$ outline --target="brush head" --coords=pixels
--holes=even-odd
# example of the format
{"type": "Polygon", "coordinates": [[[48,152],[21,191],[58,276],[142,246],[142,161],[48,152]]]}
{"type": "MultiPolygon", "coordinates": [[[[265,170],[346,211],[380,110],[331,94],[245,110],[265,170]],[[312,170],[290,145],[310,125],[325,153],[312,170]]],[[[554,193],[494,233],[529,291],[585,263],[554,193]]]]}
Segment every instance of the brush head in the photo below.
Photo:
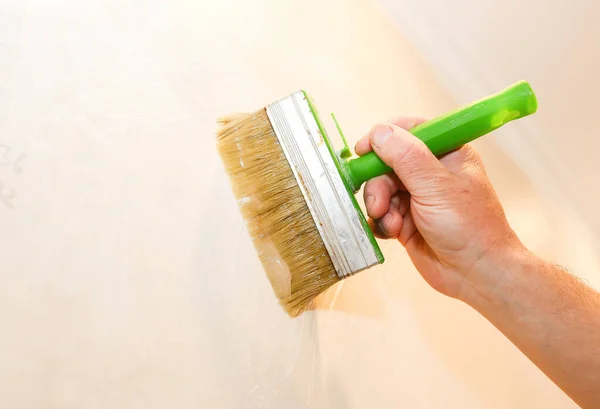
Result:
{"type": "Polygon", "coordinates": [[[252,114],[236,114],[221,120],[217,138],[218,149],[231,180],[233,190],[259,256],[276,295],[284,309],[293,317],[308,309],[318,295],[342,279],[383,261],[383,257],[368,225],[342,173],[341,158],[333,150],[312,103],[304,92],[299,91],[252,114]]]}

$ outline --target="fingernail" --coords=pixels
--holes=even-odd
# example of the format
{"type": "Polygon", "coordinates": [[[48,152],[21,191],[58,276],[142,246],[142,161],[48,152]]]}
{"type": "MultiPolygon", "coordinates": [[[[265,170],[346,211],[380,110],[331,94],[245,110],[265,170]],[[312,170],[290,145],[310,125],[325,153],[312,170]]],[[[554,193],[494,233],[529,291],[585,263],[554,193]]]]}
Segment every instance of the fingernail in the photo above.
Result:
{"type": "Polygon", "coordinates": [[[389,231],[390,233],[390,228],[394,219],[395,219],[395,215],[390,213],[387,213],[381,220],[381,228],[384,233],[388,236],[390,236],[389,231]]]}
{"type": "Polygon", "coordinates": [[[366,209],[367,207],[367,212],[369,213],[371,208],[375,202],[375,197],[372,195],[368,195],[365,201],[366,209]]]}
{"type": "Polygon", "coordinates": [[[383,145],[388,140],[392,133],[392,131],[389,126],[383,125],[378,125],[373,131],[372,138],[373,144],[379,147],[383,145]]]}

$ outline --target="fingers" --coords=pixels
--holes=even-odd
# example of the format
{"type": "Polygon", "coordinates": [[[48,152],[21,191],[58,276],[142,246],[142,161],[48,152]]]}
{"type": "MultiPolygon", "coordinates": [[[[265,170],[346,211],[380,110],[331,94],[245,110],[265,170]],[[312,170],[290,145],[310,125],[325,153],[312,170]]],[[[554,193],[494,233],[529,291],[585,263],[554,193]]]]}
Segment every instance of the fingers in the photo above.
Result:
{"type": "Polygon", "coordinates": [[[409,211],[403,219],[403,227],[400,233],[397,238],[400,243],[406,248],[409,243],[409,241],[419,233],[411,213],[409,211]]]}
{"type": "MultiPolygon", "coordinates": [[[[414,127],[426,122],[426,119],[422,117],[418,117],[397,117],[391,120],[385,122],[397,126],[406,130],[410,130],[414,127]]],[[[359,156],[361,156],[373,150],[372,149],[369,138],[369,134],[367,134],[357,142],[354,149],[356,154],[359,156]]]]}
{"type": "Polygon", "coordinates": [[[416,126],[417,126],[427,121],[427,119],[422,117],[415,116],[411,117],[397,117],[393,119],[385,122],[397,126],[406,130],[409,130],[416,126]]]}
{"type": "Polygon", "coordinates": [[[467,172],[475,174],[485,174],[484,166],[481,157],[477,151],[469,145],[465,145],[443,156],[440,161],[449,171],[456,174],[467,171],[467,172]]]}
{"type": "Polygon", "coordinates": [[[446,183],[451,175],[442,164],[431,152],[423,142],[405,130],[397,126],[388,124],[379,124],[372,129],[369,135],[370,144],[378,157],[391,167],[407,189],[417,201],[435,195],[445,188],[446,183]]]}
{"type": "Polygon", "coordinates": [[[388,208],[385,214],[380,218],[375,220],[371,219],[369,221],[371,227],[377,237],[384,238],[398,238],[402,233],[404,225],[404,218],[409,215],[410,197],[407,192],[399,192],[393,195],[388,203],[388,208]]]}
{"type": "Polygon", "coordinates": [[[374,219],[378,219],[384,216],[387,212],[390,205],[390,201],[392,197],[397,191],[403,187],[398,178],[392,175],[383,175],[370,180],[365,184],[363,196],[368,216],[374,219]]]}
{"type": "Polygon", "coordinates": [[[372,149],[369,138],[368,134],[367,134],[357,142],[354,148],[356,155],[361,156],[371,151],[372,151],[372,149]]]}

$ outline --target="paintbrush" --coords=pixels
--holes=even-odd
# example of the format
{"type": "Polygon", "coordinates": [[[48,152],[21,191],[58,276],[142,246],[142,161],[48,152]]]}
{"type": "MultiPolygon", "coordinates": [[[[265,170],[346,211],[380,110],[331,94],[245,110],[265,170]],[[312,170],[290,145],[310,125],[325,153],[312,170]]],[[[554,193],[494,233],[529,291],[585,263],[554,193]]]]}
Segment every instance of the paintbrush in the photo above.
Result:
{"type": "MultiPolygon", "coordinates": [[[[251,114],[237,114],[221,119],[217,137],[217,145],[247,227],[277,298],[289,316],[297,316],[310,306],[315,297],[334,284],[360,271],[384,262],[384,257],[354,196],[364,181],[391,172],[390,168],[372,152],[354,159],[334,116],[335,122],[344,144],[343,150],[335,151],[322,123],[312,100],[305,91],[298,91],[251,114]]],[[[409,131],[424,142],[436,156],[443,155],[511,121],[534,113],[537,108],[536,97],[528,82],[520,81],[502,91],[417,126],[409,131]]]]}

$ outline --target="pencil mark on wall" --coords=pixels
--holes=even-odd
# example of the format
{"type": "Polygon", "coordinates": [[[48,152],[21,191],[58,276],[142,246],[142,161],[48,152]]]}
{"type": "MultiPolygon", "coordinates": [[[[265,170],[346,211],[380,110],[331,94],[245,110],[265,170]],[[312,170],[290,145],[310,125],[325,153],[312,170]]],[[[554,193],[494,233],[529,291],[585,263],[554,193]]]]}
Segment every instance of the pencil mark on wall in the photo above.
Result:
{"type": "Polygon", "coordinates": [[[12,209],[14,209],[14,207],[13,200],[16,194],[16,192],[12,189],[5,189],[4,183],[0,182],[0,201],[6,206],[12,209]]]}
{"type": "Polygon", "coordinates": [[[6,144],[0,144],[0,167],[3,171],[0,175],[0,205],[6,208],[13,209],[15,208],[15,202],[17,194],[15,183],[10,176],[19,176],[23,171],[23,163],[26,157],[25,153],[17,150],[13,146],[6,144]],[[5,173],[4,169],[8,170],[5,173]]]}

